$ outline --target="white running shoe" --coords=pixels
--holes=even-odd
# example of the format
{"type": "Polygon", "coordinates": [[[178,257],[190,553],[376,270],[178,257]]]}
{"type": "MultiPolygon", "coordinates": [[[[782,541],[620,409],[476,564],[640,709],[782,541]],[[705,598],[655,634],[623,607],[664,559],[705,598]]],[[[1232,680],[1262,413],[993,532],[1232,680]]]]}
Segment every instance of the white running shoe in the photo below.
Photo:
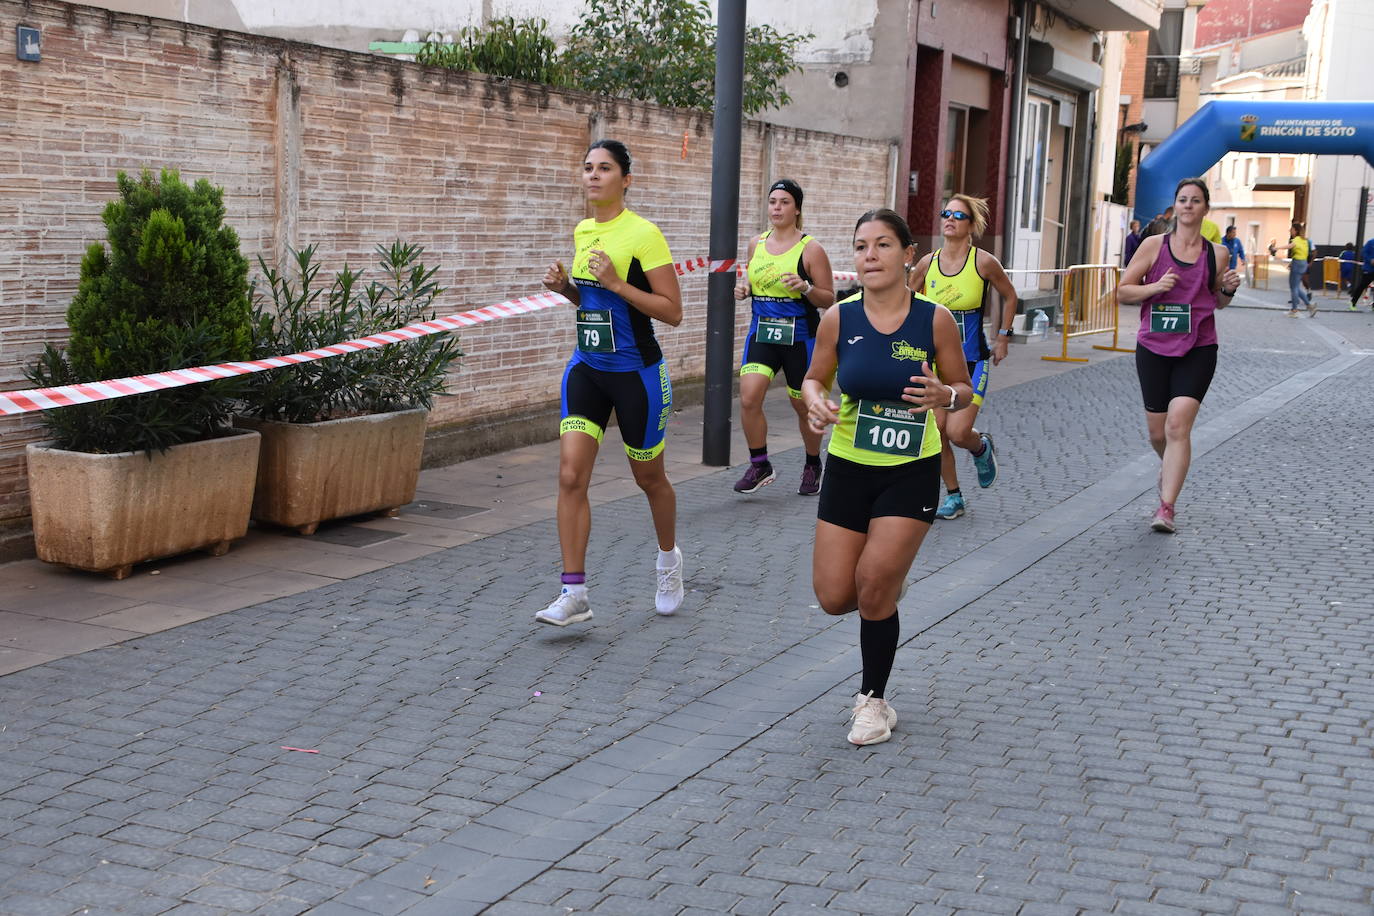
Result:
{"type": "Polygon", "coordinates": [[[666,616],[674,614],[683,602],[685,593],[683,578],[683,558],[679,547],[675,547],[673,551],[677,564],[669,569],[657,568],[657,588],[655,600],[656,613],[666,616]]]}
{"type": "Polygon", "coordinates": [[[575,595],[565,587],[557,598],[546,608],[537,612],[534,617],[538,621],[561,627],[591,619],[593,615],[587,594],[575,595]]]}
{"type": "Polygon", "coordinates": [[[851,715],[852,726],[848,736],[849,742],[859,746],[866,746],[884,742],[890,739],[892,728],[896,725],[897,717],[895,711],[884,699],[872,697],[871,694],[856,694],[851,715]]]}

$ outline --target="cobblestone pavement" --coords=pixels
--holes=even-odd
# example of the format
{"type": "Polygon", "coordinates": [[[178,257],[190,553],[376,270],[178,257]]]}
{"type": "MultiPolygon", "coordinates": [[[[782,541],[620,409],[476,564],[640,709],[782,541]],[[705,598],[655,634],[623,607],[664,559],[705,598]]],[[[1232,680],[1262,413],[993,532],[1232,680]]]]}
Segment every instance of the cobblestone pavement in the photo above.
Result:
{"type": "Polygon", "coordinates": [[[847,704],[858,680],[857,625],[816,611],[808,574],[814,505],[780,483],[746,499],[729,491],[738,467],[679,485],[679,514],[690,596],[674,619],[652,614],[652,545],[645,501],[636,496],[596,509],[590,560],[596,620],[565,630],[535,626],[530,615],[551,598],[558,560],[554,526],[544,521],[349,580],[0,678],[0,912],[19,914],[180,914],[739,913],[1374,913],[1374,693],[1368,546],[1374,538],[1374,395],[1368,314],[1293,321],[1276,312],[1233,310],[1222,315],[1223,357],[1196,434],[1195,461],[1173,538],[1146,531],[1157,462],[1147,456],[1131,358],[1115,359],[994,393],[980,424],[997,436],[1003,479],[983,492],[963,457],[970,515],[937,525],[916,564],[891,695],[902,719],[891,743],[859,749],[845,743],[847,704]]]}

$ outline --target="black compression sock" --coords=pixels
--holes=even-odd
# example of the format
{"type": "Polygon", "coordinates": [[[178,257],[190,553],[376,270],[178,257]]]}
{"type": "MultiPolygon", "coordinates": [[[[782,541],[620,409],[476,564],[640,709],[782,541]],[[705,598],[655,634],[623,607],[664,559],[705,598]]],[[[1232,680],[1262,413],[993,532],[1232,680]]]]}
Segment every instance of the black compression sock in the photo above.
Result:
{"type": "Polygon", "coordinates": [[[898,614],[895,610],[890,617],[880,621],[860,620],[860,643],[863,671],[860,689],[861,694],[867,695],[871,692],[874,697],[883,698],[894,660],[900,632],[898,614]]]}
{"type": "Polygon", "coordinates": [[[765,443],[765,445],[759,448],[750,448],[749,451],[751,460],[762,457],[767,458],[768,450],[765,443]]]}
{"type": "Polygon", "coordinates": [[[808,454],[805,457],[805,464],[811,466],[819,468],[821,466],[821,462],[819,454],[814,455],[808,454]]]}

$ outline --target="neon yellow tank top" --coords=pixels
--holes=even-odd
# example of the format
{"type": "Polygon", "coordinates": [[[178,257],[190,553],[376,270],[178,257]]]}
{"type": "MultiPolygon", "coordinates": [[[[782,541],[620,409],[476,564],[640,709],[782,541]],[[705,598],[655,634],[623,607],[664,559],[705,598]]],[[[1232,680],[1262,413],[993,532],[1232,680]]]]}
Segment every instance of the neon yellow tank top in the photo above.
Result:
{"type": "Polygon", "coordinates": [[[939,265],[939,259],[942,249],[937,249],[932,256],[926,275],[922,292],[926,296],[953,311],[969,311],[983,308],[987,284],[976,269],[976,247],[971,246],[966,262],[955,276],[945,276],[939,265]]]}
{"type": "Polygon", "coordinates": [[[801,300],[801,294],[792,290],[782,283],[780,278],[783,273],[802,273],[801,257],[804,248],[813,238],[804,234],[796,244],[781,254],[775,255],[767,251],[766,240],[771,234],[771,230],[760,236],[748,265],[748,273],[756,314],[778,317],[804,314],[805,304],[801,300]]]}
{"type": "Polygon", "coordinates": [[[990,355],[983,331],[983,313],[988,285],[975,268],[978,248],[971,246],[966,262],[955,276],[947,276],[940,270],[939,257],[942,249],[938,249],[932,254],[923,285],[923,293],[927,297],[950,309],[958,327],[965,356],[970,363],[987,359],[990,355]]]}

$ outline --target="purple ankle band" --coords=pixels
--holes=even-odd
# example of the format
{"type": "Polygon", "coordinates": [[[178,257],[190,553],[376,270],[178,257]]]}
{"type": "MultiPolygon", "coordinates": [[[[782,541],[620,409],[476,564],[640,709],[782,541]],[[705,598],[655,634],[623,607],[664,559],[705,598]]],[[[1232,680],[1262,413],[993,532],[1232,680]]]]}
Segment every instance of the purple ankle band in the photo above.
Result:
{"type": "Polygon", "coordinates": [[[561,576],[561,584],[565,585],[580,584],[585,584],[586,580],[585,573],[563,573],[561,576]]]}
{"type": "Polygon", "coordinates": [[[767,453],[756,457],[751,457],[751,463],[757,464],[762,463],[769,463],[769,458],[767,453]]]}

